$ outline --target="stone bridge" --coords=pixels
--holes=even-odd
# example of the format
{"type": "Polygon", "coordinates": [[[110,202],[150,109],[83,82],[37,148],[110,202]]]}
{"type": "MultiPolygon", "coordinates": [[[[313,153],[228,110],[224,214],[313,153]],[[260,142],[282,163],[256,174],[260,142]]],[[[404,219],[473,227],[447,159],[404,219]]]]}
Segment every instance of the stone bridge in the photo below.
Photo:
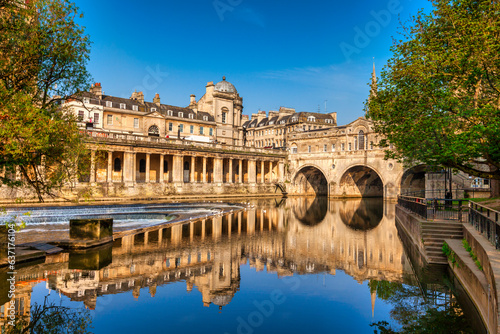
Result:
{"type": "Polygon", "coordinates": [[[288,158],[288,163],[285,167],[288,177],[286,187],[289,194],[294,195],[327,195],[331,197],[373,197],[396,198],[402,189],[425,189],[425,170],[421,167],[414,168],[406,171],[401,163],[390,159],[384,160],[384,151],[377,146],[380,138],[372,129],[372,123],[364,118],[360,118],[346,126],[292,134],[289,139],[291,149],[288,158]]]}

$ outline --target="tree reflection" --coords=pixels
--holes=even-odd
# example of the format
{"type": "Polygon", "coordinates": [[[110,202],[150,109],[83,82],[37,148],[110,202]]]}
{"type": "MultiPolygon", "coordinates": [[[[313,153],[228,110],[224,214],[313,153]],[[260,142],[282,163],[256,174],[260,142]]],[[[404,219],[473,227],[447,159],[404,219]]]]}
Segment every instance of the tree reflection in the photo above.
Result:
{"type": "Polygon", "coordinates": [[[24,317],[17,316],[13,326],[7,325],[5,329],[5,333],[10,334],[23,334],[27,333],[36,334],[83,334],[92,333],[88,330],[91,328],[92,319],[88,310],[84,309],[76,309],[60,305],[57,305],[52,302],[48,302],[46,297],[42,306],[35,303],[30,310],[31,316],[24,317]]]}
{"type": "Polygon", "coordinates": [[[447,292],[441,293],[440,298],[425,298],[422,293],[419,287],[405,284],[385,281],[379,281],[371,280],[368,285],[372,293],[376,291],[377,297],[392,304],[391,317],[401,325],[401,329],[394,329],[387,321],[380,321],[369,325],[376,328],[374,333],[386,334],[401,333],[474,333],[453,295],[446,296],[447,292]]]}

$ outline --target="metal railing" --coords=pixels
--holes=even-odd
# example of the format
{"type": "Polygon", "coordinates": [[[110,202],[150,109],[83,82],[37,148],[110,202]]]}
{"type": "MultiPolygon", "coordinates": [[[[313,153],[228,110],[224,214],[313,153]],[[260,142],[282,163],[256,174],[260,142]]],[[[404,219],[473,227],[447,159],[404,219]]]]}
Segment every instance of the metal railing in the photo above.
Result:
{"type": "Polygon", "coordinates": [[[499,219],[500,215],[500,212],[491,209],[482,205],[473,202],[469,202],[469,218],[468,220],[471,225],[486,238],[490,241],[490,242],[496,249],[500,248],[499,236],[500,234],[500,223],[499,219]]]}
{"type": "Polygon", "coordinates": [[[427,209],[427,202],[425,198],[414,197],[408,196],[398,196],[398,205],[402,206],[403,208],[407,209],[423,218],[427,219],[428,210],[427,209]]]}
{"type": "Polygon", "coordinates": [[[440,199],[427,199],[427,218],[434,220],[438,219],[447,220],[457,220],[461,222],[466,220],[465,219],[468,211],[467,200],[440,199]]]}
{"type": "Polygon", "coordinates": [[[420,216],[425,219],[434,220],[439,219],[464,221],[467,215],[468,209],[466,204],[467,200],[437,199],[428,199],[419,197],[405,196],[400,195],[398,198],[398,205],[420,216]]]}

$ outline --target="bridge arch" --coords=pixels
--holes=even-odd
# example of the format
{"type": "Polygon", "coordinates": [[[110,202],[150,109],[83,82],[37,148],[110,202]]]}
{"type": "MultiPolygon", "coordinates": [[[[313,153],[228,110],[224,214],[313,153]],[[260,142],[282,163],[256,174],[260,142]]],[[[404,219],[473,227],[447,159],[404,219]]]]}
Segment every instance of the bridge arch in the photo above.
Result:
{"type": "Polygon", "coordinates": [[[401,194],[405,194],[412,195],[421,196],[425,197],[425,192],[426,174],[428,170],[428,165],[421,164],[404,170],[400,180],[400,184],[401,194]]]}
{"type": "Polygon", "coordinates": [[[295,188],[295,193],[301,195],[307,195],[324,196],[328,195],[328,183],[326,175],[322,169],[315,165],[309,164],[301,166],[293,178],[293,182],[292,183],[296,189],[295,188]]]}
{"type": "Polygon", "coordinates": [[[352,165],[345,169],[339,181],[339,188],[341,195],[349,197],[384,197],[384,187],[385,183],[380,173],[372,166],[358,164],[360,165],[352,165]]]}

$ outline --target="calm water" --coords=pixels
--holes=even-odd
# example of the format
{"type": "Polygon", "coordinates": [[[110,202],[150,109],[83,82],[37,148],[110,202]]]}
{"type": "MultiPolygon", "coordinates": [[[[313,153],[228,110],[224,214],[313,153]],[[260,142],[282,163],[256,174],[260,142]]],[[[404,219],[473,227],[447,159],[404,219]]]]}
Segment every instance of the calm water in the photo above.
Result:
{"type": "MultiPolygon", "coordinates": [[[[17,315],[25,314],[32,305],[52,302],[75,309],[87,308],[92,321],[92,333],[374,333],[370,323],[385,321],[394,329],[400,329],[402,321],[423,310],[423,303],[439,305],[438,310],[450,306],[460,308],[449,288],[438,282],[422,284],[415,276],[395,226],[394,205],[375,200],[330,201],[320,198],[293,198],[286,201],[268,200],[252,201],[246,209],[185,224],[181,223],[166,225],[152,232],[127,236],[115,241],[113,246],[84,253],[67,253],[48,258],[45,262],[17,269],[17,315]]],[[[5,286],[0,288],[1,304],[6,303],[5,286]]]]}

